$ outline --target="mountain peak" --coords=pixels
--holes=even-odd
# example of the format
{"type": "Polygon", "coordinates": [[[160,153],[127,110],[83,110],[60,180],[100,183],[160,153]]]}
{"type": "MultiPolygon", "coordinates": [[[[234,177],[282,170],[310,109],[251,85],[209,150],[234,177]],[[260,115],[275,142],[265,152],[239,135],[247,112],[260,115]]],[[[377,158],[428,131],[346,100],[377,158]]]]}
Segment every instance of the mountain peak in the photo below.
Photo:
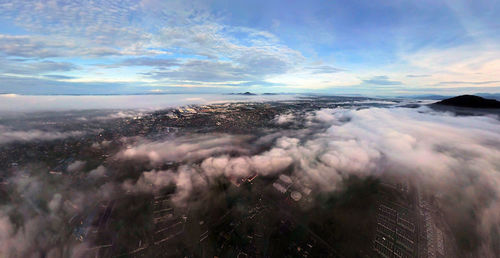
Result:
{"type": "Polygon", "coordinates": [[[492,99],[486,99],[478,96],[472,95],[461,95],[456,97],[445,99],[434,104],[443,105],[460,107],[479,108],[500,108],[500,102],[496,100],[492,99]]]}

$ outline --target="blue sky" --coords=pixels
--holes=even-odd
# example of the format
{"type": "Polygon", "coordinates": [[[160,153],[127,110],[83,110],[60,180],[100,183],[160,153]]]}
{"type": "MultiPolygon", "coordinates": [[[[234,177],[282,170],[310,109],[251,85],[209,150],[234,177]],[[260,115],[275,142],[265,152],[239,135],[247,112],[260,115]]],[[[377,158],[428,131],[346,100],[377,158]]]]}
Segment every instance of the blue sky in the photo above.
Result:
{"type": "Polygon", "coordinates": [[[0,93],[35,94],[115,94],[159,92],[171,93],[266,92],[306,92],[338,94],[394,95],[417,94],[455,94],[481,92],[499,93],[500,86],[500,1],[441,1],[437,0],[401,1],[272,1],[268,0],[240,1],[233,0],[215,1],[161,1],[157,0],[87,1],[59,1],[55,0],[33,1],[0,1],[0,93]]]}

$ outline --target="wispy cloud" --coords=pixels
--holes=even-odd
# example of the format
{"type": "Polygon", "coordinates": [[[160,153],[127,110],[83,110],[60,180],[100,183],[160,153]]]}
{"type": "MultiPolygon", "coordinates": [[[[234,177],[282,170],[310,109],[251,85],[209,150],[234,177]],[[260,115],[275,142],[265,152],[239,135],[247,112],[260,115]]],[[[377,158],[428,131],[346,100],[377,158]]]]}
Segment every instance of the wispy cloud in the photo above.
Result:
{"type": "MultiPolygon", "coordinates": [[[[311,195],[310,202],[314,203],[316,195],[341,194],[349,177],[384,179],[387,174],[402,175],[416,185],[424,193],[439,193],[432,196],[449,227],[446,233],[449,245],[456,239],[463,239],[456,244],[457,251],[471,256],[492,257],[496,254],[496,234],[500,229],[499,176],[500,135],[498,118],[491,116],[460,116],[434,111],[426,107],[416,109],[396,108],[324,109],[303,114],[307,129],[266,131],[263,135],[195,134],[151,140],[140,137],[121,141],[125,146],[103,164],[81,160],[68,163],[67,172],[81,173],[79,185],[67,177],[49,175],[43,165],[39,170],[30,169],[26,174],[21,167],[8,179],[11,201],[0,205],[0,254],[31,256],[44,252],[50,254],[60,252],[60,246],[64,246],[71,255],[86,256],[83,252],[92,246],[91,240],[75,241],[68,237],[72,218],[93,211],[98,204],[116,200],[132,199],[169,188],[172,192],[169,198],[175,207],[206,205],[203,198],[213,198],[208,193],[223,180],[238,183],[251,176],[259,175],[264,179],[259,183],[272,185],[272,178],[294,182],[293,189],[311,195]],[[47,241],[37,242],[34,237],[43,233],[47,241]],[[128,166],[130,161],[135,162],[132,171],[128,166]],[[10,214],[15,210],[16,221],[10,214]],[[123,175],[127,171],[134,175],[123,175]]],[[[262,194],[253,188],[232,188],[247,194],[262,194]]],[[[291,120],[290,116],[276,117],[275,123],[286,123],[291,120]]],[[[101,148],[110,142],[94,143],[92,148],[101,148]]],[[[144,229],[147,222],[135,221],[135,225],[144,229]]],[[[87,230],[95,229],[89,221],[87,230]]]]}
{"type": "Polygon", "coordinates": [[[117,63],[109,66],[111,67],[128,66],[148,66],[153,67],[157,69],[164,69],[180,65],[180,63],[178,59],[169,59],[159,58],[143,57],[139,57],[137,58],[130,58],[117,63]]]}
{"type": "Polygon", "coordinates": [[[429,77],[432,75],[420,74],[410,74],[406,75],[406,77],[411,78],[422,78],[429,77]]]}
{"type": "Polygon", "coordinates": [[[307,67],[305,68],[311,70],[313,74],[334,73],[345,71],[344,69],[338,68],[331,66],[325,65],[322,65],[318,66],[313,66],[307,67]]]}
{"type": "Polygon", "coordinates": [[[402,83],[403,82],[391,80],[386,76],[375,76],[371,78],[363,80],[364,83],[378,85],[401,85],[402,83]]]}
{"type": "Polygon", "coordinates": [[[0,127],[0,144],[15,142],[41,141],[49,141],[58,139],[62,139],[72,137],[78,137],[84,135],[84,132],[80,131],[56,132],[52,131],[32,130],[24,131],[14,130],[10,130],[4,127],[0,127]]]}
{"type": "Polygon", "coordinates": [[[500,81],[445,81],[437,83],[440,85],[452,85],[461,84],[476,85],[493,84],[497,84],[497,86],[500,82],[500,81]]]}
{"type": "MultiPolygon", "coordinates": [[[[385,3],[370,14],[371,7],[364,3],[333,3],[325,4],[317,2],[287,4],[289,11],[283,12],[270,3],[261,3],[266,12],[257,12],[238,1],[221,5],[210,5],[202,1],[187,2],[181,1],[96,1],[77,2],[59,1],[36,2],[20,0],[13,2],[0,2],[3,30],[0,35],[0,52],[4,57],[2,73],[41,79],[65,80],[68,84],[82,81],[107,84],[111,79],[133,81],[148,85],[161,85],[165,87],[178,87],[216,83],[222,85],[256,89],[248,81],[260,81],[260,90],[271,87],[305,91],[324,89],[344,90],[348,87],[365,92],[369,87],[359,87],[364,77],[364,84],[386,86],[406,85],[408,91],[424,88],[452,88],[439,82],[475,82],[498,81],[495,74],[498,69],[499,52],[496,46],[499,39],[495,36],[498,23],[489,11],[479,15],[478,10],[497,10],[481,2],[472,4],[462,1],[452,5],[440,2],[426,4],[409,2],[402,4],[385,3]],[[70,63],[79,68],[78,73],[58,67],[56,77],[46,77],[49,67],[19,66],[15,60],[20,58],[33,63],[53,62],[70,63]],[[391,78],[377,77],[365,78],[379,73],[391,78]],[[283,13],[294,13],[295,20],[283,13]],[[325,13],[338,13],[333,18],[325,13]],[[358,14],[350,17],[341,13],[358,14]]],[[[380,86],[377,91],[390,92],[393,88],[380,86]]],[[[0,83],[0,87],[13,87],[5,81],[0,83]]],[[[462,83],[462,87],[482,84],[462,83]]],[[[454,91],[464,91],[455,86],[454,91]]]]}
{"type": "Polygon", "coordinates": [[[46,61],[32,61],[28,60],[22,61],[15,61],[7,59],[0,59],[0,64],[2,65],[0,68],[0,72],[11,74],[21,74],[34,75],[52,72],[65,72],[74,70],[78,69],[78,66],[72,63],[68,62],[59,62],[44,60],[46,61]]]}

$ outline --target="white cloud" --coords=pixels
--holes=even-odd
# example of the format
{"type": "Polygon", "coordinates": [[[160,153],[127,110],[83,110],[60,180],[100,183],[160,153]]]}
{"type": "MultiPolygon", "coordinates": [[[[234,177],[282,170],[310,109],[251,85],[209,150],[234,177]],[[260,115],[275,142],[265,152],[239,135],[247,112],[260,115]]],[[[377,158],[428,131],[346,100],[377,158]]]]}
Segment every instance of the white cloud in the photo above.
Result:
{"type": "Polygon", "coordinates": [[[105,176],[107,172],[107,170],[103,165],[99,165],[98,167],[90,171],[89,170],[88,176],[92,178],[100,178],[105,176]]]}
{"type": "Polygon", "coordinates": [[[275,120],[277,124],[284,124],[292,122],[294,118],[295,118],[293,114],[281,114],[276,117],[275,120]]]}
{"type": "Polygon", "coordinates": [[[409,80],[413,85],[418,84],[439,88],[449,88],[476,87],[480,85],[483,87],[498,87],[500,79],[497,71],[500,69],[500,50],[497,46],[497,44],[484,43],[469,44],[443,49],[433,49],[425,48],[415,52],[401,54],[401,59],[408,64],[409,68],[420,73],[431,74],[432,76],[412,78],[409,80]]]}
{"type": "MultiPolygon", "coordinates": [[[[500,163],[500,122],[496,116],[456,116],[450,113],[435,112],[426,107],[415,109],[400,108],[340,109],[325,109],[306,114],[307,129],[276,131],[257,137],[222,134],[195,134],[155,141],[140,140],[119,152],[110,162],[121,164],[123,160],[145,160],[150,162],[137,178],[120,181],[110,181],[103,185],[96,183],[104,180],[94,180],[109,175],[109,180],[114,180],[115,167],[100,165],[87,173],[87,179],[98,185],[91,189],[76,189],[68,180],[54,184],[39,177],[18,175],[8,180],[16,193],[22,193],[24,197],[19,204],[25,218],[24,231],[16,230],[5,212],[13,207],[8,205],[1,205],[0,213],[0,254],[11,253],[28,256],[36,247],[31,246],[32,236],[40,232],[59,232],[60,219],[67,219],[100,200],[110,200],[117,194],[123,195],[123,190],[129,193],[154,193],[172,185],[175,191],[171,198],[174,204],[184,206],[205,193],[211,184],[221,177],[236,182],[256,174],[266,178],[287,176],[299,187],[314,189],[311,194],[341,190],[347,177],[356,175],[362,178],[368,176],[383,177],[385,173],[400,174],[412,179],[424,189],[437,193],[436,202],[447,201],[441,205],[446,218],[454,218],[481,237],[482,253],[487,255],[495,240],[489,232],[500,228],[499,205],[500,163]],[[29,200],[35,196],[45,200],[50,211],[46,214],[31,205],[29,200]],[[470,210],[474,211],[474,217],[468,216],[470,210]],[[455,217],[456,211],[460,211],[461,217],[455,217]]],[[[67,169],[76,171],[82,168],[83,162],[77,161],[67,169]]],[[[61,243],[55,240],[42,245],[48,249],[61,243]]]]}
{"type": "Polygon", "coordinates": [[[0,144],[3,144],[18,141],[24,142],[31,141],[47,141],[72,137],[78,137],[84,135],[84,132],[80,131],[59,132],[55,131],[44,131],[35,129],[26,131],[10,130],[4,127],[0,127],[0,144]]]}
{"type": "Polygon", "coordinates": [[[72,173],[74,172],[78,172],[83,169],[87,162],[78,160],[68,165],[67,170],[67,171],[72,173]]]}
{"type": "Polygon", "coordinates": [[[227,135],[193,135],[186,137],[175,138],[170,140],[155,142],[141,142],[124,150],[117,154],[117,158],[122,159],[145,159],[154,164],[169,162],[183,162],[194,161],[220,153],[226,153],[232,151],[239,153],[246,153],[249,151],[243,145],[247,137],[227,135]]]}
{"type": "MultiPolygon", "coordinates": [[[[500,192],[496,186],[500,184],[500,130],[500,122],[497,117],[481,116],[456,116],[452,114],[435,112],[426,107],[416,109],[399,108],[341,109],[326,109],[315,112],[309,117],[310,131],[296,131],[293,136],[278,136],[270,150],[261,153],[237,151],[237,155],[228,155],[239,148],[228,148],[227,135],[219,140],[205,140],[188,143],[189,139],[184,137],[182,144],[177,143],[179,156],[169,152],[173,145],[165,142],[149,143],[147,148],[141,147],[134,149],[134,153],[142,153],[154,161],[168,161],[189,162],[178,169],[145,172],[137,182],[127,182],[126,189],[140,189],[148,191],[155,191],[172,184],[181,187],[174,200],[180,205],[184,205],[193,191],[199,191],[215,177],[224,176],[234,181],[256,174],[264,176],[279,175],[286,172],[295,181],[319,191],[330,191],[341,189],[345,179],[351,175],[380,177],[387,173],[401,174],[428,189],[450,198],[460,193],[462,201],[447,203],[449,209],[473,209],[482,223],[478,225],[472,217],[464,216],[459,219],[484,239],[482,252],[489,252],[493,240],[488,233],[491,228],[500,229],[499,211],[500,207],[498,200],[500,192]],[[191,163],[195,157],[199,162],[191,163]]],[[[249,145],[253,139],[248,139],[238,145],[249,145]]],[[[454,216],[446,211],[446,216],[454,216]]]]}

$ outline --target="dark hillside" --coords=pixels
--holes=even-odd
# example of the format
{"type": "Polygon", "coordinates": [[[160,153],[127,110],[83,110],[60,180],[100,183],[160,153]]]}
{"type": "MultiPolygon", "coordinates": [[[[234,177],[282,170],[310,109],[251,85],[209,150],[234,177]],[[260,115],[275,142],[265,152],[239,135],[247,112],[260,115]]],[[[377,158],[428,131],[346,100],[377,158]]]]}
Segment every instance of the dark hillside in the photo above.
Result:
{"type": "Polygon", "coordinates": [[[455,97],[446,99],[445,99],[434,104],[439,105],[454,106],[458,107],[481,108],[500,108],[500,102],[496,100],[492,99],[486,99],[478,96],[470,95],[463,95],[455,97]]]}

